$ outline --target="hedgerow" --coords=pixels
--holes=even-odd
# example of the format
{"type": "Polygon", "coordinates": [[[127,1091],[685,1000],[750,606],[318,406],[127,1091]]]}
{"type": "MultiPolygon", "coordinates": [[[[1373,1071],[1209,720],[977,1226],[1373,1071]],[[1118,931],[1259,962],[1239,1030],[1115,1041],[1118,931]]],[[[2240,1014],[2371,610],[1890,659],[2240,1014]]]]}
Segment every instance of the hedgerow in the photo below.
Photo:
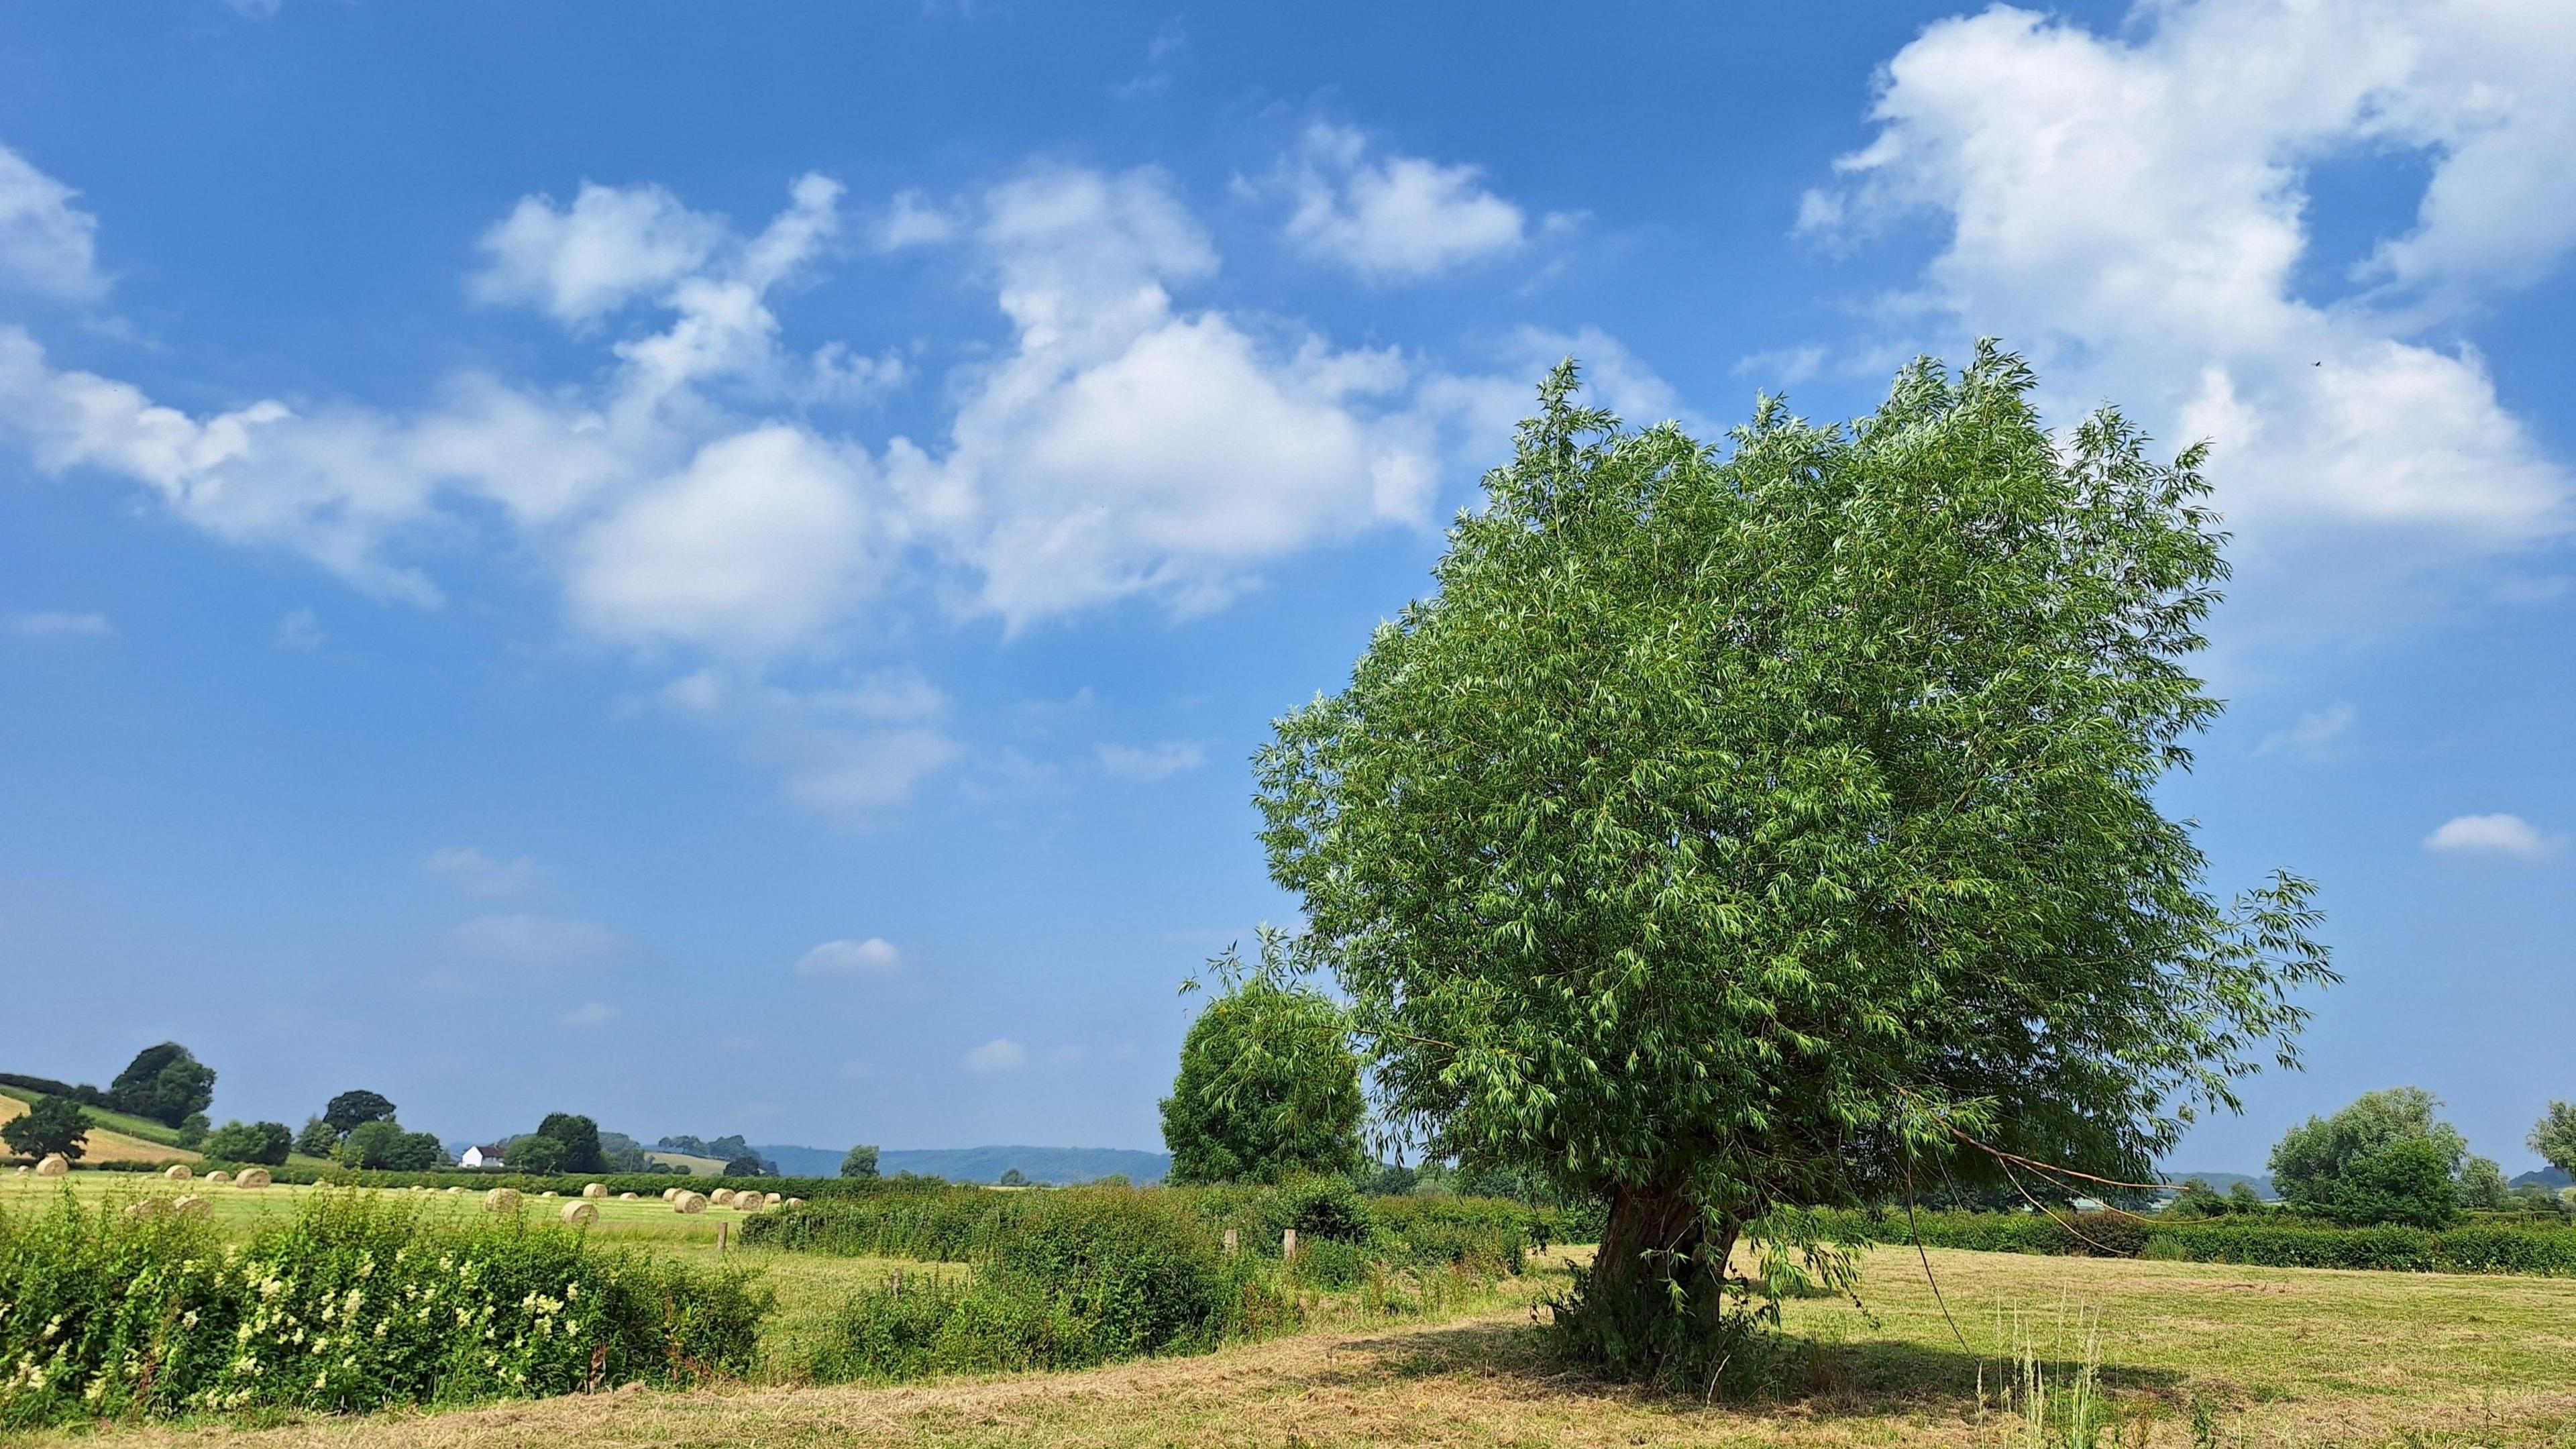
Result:
{"type": "Polygon", "coordinates": [[[707,1272],[636,1253],[591,1248],[580,1233],[515,1220],[451,1220],[367,1194],[319,1194],[245,1243],[224,1243],[202,1219],[112,1202],[83,1206],[69,1192],[43,1212],[0,1211],[0,1426],[284,1408],[338,1412],[595,1390],[627,1382],[690,1383],[747,1371],[769,1297],[739,1275],[707,1272]]]}
{"type": "Polygon", "coordinates": [[[2576,1228],[2482,1224],[2437,1230],[2389,1226],[2350,1228],[2285,1217],[2169,1221],[2100,1211],[2065,1215],[1945,1212],[1915,1214],[1912,1231],[1904,1214],[1825,1214],[1829,1232],[1847,1241],[1874,1241],[2005,1252],[2163,1259],[2268,1266],[2439,1273],[2576,1276],[2576,1228]]]}

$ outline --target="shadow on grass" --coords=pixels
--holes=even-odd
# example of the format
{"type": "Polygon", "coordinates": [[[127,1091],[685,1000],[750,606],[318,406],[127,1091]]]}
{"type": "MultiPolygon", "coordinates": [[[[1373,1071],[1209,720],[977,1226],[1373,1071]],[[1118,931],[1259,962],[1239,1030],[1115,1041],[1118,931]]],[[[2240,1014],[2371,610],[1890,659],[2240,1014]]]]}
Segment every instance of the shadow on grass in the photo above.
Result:
{"type": "MultiPolygon", "coordinates": [[[[1807,1416],[1864,1417],[1897,1413],[1972,1414],[2013,1383],[2021,1367],[2011,1360],[1893,1339],[1822,1344],[1792,1336],[1781,1340],[1779,1364],[1765,1385],[1720,1385],[1713,1403],[1733,1413],[1791,1410],[1807,1416]]],[[[1472,1379],[1508,1394],[1597,1396],[1630,1404],[1664,1403],[1694,1411],[1710,1401],[1705,1394],[1652,1390],[1614,1381],[1562,1358],[1542,1327],[1485,1323],[1354,1340],[1338,1346],[1325,1380],[1354,1387],[1388,1379],[1472,1379]]],[[[2177,1398],[2185,1376],[2171,1370],[2102,1364],[2095,1371],[2096,1383],[2111,1391],[2177,1398]]],[[[2072,1383],[2082,1367],[2074,1361],[2042,1358],[2036,1366],[2050,1384],[2072,1383]]]]}

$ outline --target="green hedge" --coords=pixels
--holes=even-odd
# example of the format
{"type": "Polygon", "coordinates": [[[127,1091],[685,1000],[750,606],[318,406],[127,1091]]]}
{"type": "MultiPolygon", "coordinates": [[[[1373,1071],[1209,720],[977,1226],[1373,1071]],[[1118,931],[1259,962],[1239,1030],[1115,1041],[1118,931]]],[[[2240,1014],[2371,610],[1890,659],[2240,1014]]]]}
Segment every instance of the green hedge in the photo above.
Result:
{"type": "MultiPolygon", "coordinates": [[[[704,1192],[718,1186],[743,1187],[805,1198],[856,1195],[893,1188],[891,1182],[837,1178],[694,1177],[684,1173],[632,1174],[605,1173],[540,1175],[452,1168],[405,1172],[310,1166],[292,1163],[267,1169],[278,1184],[397,1188],[458,1186],[477,1191],[506,1186],[533,1195],[550,1190],[570,1196],[596,1181],[615,1193],[633,1191],[644,1197],[657,1197],[666,1187],[681,1186],[704,1192]]],[[[218,1168],[235,1170],[244,1165],[210,1159],[192,1165],[199,1174],[218,1168]]],[[[129,1170],[108,1164],[78,1163],[76,1170],[129,1170]]],[[[130,1170],[159,1172],[167,1163],[137,1165],[130,1170]]]]}
{"type": "Polygon", "coordinates": [[[2394,1227],[2346,1228],[2281,1216],[2167,1221],[2100,1212],[2063,1215],[1946,1212],[1917,1214],[1918,1234],[1910,1234],[1904,1214],[1826,1213],[1829,1229],[1851,1241],[1914,1242],[1970,1250],[2089,1256],[2146,1257],[2248,1265],[2442,1273],[2576,1276],[2576,1228],[2483,1223],[2441,1230],[2394,1227]]]}
{"type": "MultiPolygon", "coordinates": [[[[1553,1223],[1546,1211],[1500,1200],[1445,1197],[1365,1198],[1341,1179],[1315,1178],[1274,1186],[1165,1187],[1137,1190],[1173,1205],[1219,1237],[1231,1227],[1246,1257],[1276,1262],[1285,1228],[1300,1233],[1300,1274],[1324,1286],[1350,1287],[1375,1263],[1401,1268],[1451,1268],[1490,1274],[1518,1273],[1537,1224],[1553,1223]]],[[[986,1262],[1026,1232],[1028,1216],[1053,1199],[1088,1201],[1089,1189],[1037,1189],[1013,1193],[953,1187],[884,1189],[765,1212],[743,1225],[743,1241],[781,1248],[854,1256],[891,1256],[931,1261],[986,1262]]]]}
{"type": "Polygon", "coordinates": [[[592,1249],[584,1235],[554,1225],[425,1215],[414,1205],[367,1194],[318,1194],[243,1244],[225,1244],[206,1221],[153,1206],[110,1202],[85,1206],[66,1192],[42,1212],[0,1211],[0,1427],[263,1409],[360,1412],[389,1406],[559,1394],[635,1381],[678,1385],[747,1371],[769,1298],[740,1274],[708,1272],[633,1251],[592,1249]]]}

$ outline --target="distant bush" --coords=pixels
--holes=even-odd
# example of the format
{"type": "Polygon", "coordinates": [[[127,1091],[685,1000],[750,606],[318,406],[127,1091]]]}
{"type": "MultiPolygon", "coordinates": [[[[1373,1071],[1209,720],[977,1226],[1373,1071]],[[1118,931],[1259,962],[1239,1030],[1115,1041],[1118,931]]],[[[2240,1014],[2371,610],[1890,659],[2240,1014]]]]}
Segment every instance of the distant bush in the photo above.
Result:
{"type": "Polygon", "coordinates": [[[279,1167],[286,1162],[292,1142],[292,1134],[283,1124],[272,1122],[243,1123],[237,1120],[227,1122],[207,1135],[201,1149],[204,1157],[211,1161],[279,1167]]]}
{"type": "Polygon", "coordinates": [[[105,1204],[83,1207],[67,1193],[44,1213],[0,1212],[0,1357],[0,1428],[262,1408],[354,1413],[394,1405],[559,1394],[629,1382],[687,1383],[746,1371],[769,1299],[739,1275],[717,1274],[641,1254],[593,1249],[582,1236],[547,1225],[425,1217],[396,1202],[360,1194],[323,1194],[239,1247],[222,1244],[202,1220],[105,1204]]]}
{"type": "Polygon", "coordinates": [[[1913,1235],[1902,1215],[1825,1214],[1828,1231],[1848,1241],[1911,1242],[1974,1250],[2086,1256],[2141,1257],[2265,1266],[2441,1273],[2576,1276],[2576,1229],[2496,1221],[2437,1230],[2394,1226],[2347,1228],[2285,1215],[2166,1221],[2095,1212],[2060,1215],[2000,1213],[1936,1213],[1916,1215],[1913,1235]]]}

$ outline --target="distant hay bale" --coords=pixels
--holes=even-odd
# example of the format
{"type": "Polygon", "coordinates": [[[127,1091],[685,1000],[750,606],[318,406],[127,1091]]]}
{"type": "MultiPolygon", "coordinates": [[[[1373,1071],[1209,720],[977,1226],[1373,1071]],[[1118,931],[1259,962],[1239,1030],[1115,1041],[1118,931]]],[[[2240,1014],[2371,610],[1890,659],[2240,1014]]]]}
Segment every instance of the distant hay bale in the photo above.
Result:
{"type": "Polygon", "coordinates": [[[603,1199],[610,1196],[610,1192],[605,1184],[593,1182],[584,1186],[581,1193],[583,1197],[593,1199],[603,1199]]]}
{"type": "Polygon", "coordinates": [[[231,1180],[231,1175],[227,1170],[218,1169],[208,1174],[206,1180],[209,1184],[228,1184],[231,1180]]]}
{"type": "Polygon", "coordinates": [[[709,1195],[710,1199],[715,1205],[729,1206],[733,1204],[736,1194],[734,1189],[718,1187],[709,1195]]]}
{"type": "Polygon", "coordinates": [[[781,1204],[783,1200],[782,1195],[774,1191],[764,1194],[764,1205],[775,1206],[781,1204]]]}
{"type": "Polygon", "coordinates": [[[445,1189],[445,1193],[451,1195],[456,1195],[461,1194],[466,1190],[461,1186],[452,1185],[445,1189]]]}
{"type": "Polygon", "coordinates": [[[233,1185],[241,1189],[264,1189],[272,1185],[272,1175],[267,1169],[259,1167],[250,1167],[242,1170],[234,1177],[233,1185]]]}
{"type": "Polygon", "coordinates": [[[661,1199],[667,1202],[673,1201],[683,1189],[676,1187],[667,1187],[660,1192],[661,1199]]]}
{"type": "Polygon", "coordinates": [[[550,1199],[558,1196],[557,1191],[549,1190],[542,1193],[541,1197],[550,1199]]]}
{"type": "Polygon", "coordinates": [[[505,1187],[491,1189],[484,1196],[484,1207],[489,1213],[516,1213],[521,1207],[521,1193],[517,1190],[505,1187]]]}
{"type": "Polygon", "coordinates": [[[589,1200],[574,1200],[563,1204],[559,1211],[559,1218],[566,1224],[576,1226],[589,1226],[598,1220],[600,1210],[589,1200]]]}
{"type": "Polygon", "coordinates": [[[168,1212],[172,1205],[168,1199],[147,1197],[131,1204],[126,1209],[126,1215],[131,1218],[151,1218],[160,1216],[168,1212]]]}
{"type": "Polygon", "coordinates": [[[632,1201],[638,1199],[638,1194],[632,1191],[628,1191],[618,1194],[619,1200],[632,1201]]]}
{"type": "Polygon", "coordinates": [[[161,1175],[167,1180],[186,1181],[193,1177],[193,1170],[185,1163],[171,1164],[161,1175]]]}
{"type": "Polygon", "coordinates": [[[203,1217],[210,1215],[211,1207],[207,1200],[197,1195],[187,1194],[177,1197],[170,1205],[172,1213],[184,1217],[203,1217]]]}
{"type": "Polygon", "coordinates": [[[692,1190],[679,1190],[672,1200],[676,1212],[691,1215],[703,1214],[707,1209],[708,1203],[707,1197],[692,1190]]]}
{"type": "Polygon", "coordinates": [[[786,1200],[786,1205],[791,1207],[802,1206],[806,1200],[800,1197],[791,1197],[786,1200]]]}
{"type": "Polygon", "coordinates": [[[35,1175],[42,1177],[59,1177],[67,1175],[70,1169],[67,1158],[59,1153],[45,1155],[34,1168],[35,1175]]]}

